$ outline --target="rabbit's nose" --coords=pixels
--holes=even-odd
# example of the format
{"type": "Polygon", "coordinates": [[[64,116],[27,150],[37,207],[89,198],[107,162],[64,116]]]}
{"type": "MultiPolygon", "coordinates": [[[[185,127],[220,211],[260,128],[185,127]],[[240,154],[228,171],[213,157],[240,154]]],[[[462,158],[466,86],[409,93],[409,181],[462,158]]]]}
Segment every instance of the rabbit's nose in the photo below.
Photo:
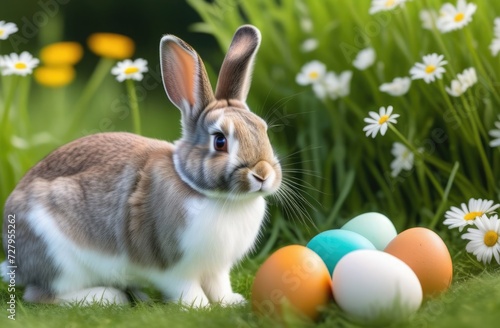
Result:
{"type": "Polygon", "coordinates": [[[275,189],[276,179],[276,173],[272,166],[266,161],[260,161],[252,168],[249,175],[250,183],[251,187],[249,188],[253,191],[258,191],[269,192],[275,189]]]}
{"type": "Polygon", "coordinates": [[[266,179],[255,173],[252,173],[252,175],[255,179],[258,182],[263,183],[266,179]]]}
{"type": "Polygon", "coordinates": [[[255,179],[258,182],[263,183],[267,180],[268,180],[271,175],[273,171],[273,169],[271,165],[266,161],[259,161],[252,169],[252,175],[255,179]]]}
{"type": "Polygon", "coordinates": [[[276,178],[277,174],[271,165],[266,161],[259,161],[248,173],[248,181],[250,185],[249,191],[252,192],[258,191],[265,192],[272,192],[276,187],[276,178]]]}

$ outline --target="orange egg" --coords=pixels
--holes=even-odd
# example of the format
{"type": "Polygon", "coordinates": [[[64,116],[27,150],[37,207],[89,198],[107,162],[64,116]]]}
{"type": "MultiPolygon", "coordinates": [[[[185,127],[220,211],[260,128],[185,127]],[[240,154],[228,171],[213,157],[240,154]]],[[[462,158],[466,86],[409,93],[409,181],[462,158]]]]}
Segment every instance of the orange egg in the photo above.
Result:
{"type": "Polygon", "coordinates": [[[420,227],[416,227],[404,231],[397,235],[387,246],[384,251],[397,257],[407,264],[415,273],[421,283],[424,297],[436,295],[446,290],[450,285],[452,280],[453,270],[452,262],[450,254],[444,242],[436,233],[429,229],[420,227]]]}
{"type": "Polygon", "coordinates": [[[320,308],[326,305],[332,299],[331,280],[327,267],[318,255],[312,250],[300,245],[291,245],[282,248],[273,253],[261,266],[257,272],[253,283],[251,300],[253,310],[257,313],[277,317],[281,316],[285,307],[289,307],[293,310],[314,320],[318,317],[320,308]]]}

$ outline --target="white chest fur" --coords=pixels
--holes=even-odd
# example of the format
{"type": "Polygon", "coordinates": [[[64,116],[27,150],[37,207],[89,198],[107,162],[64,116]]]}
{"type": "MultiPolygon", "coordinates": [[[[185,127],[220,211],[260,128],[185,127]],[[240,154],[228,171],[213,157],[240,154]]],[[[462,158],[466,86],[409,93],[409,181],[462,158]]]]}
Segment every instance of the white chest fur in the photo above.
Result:
{"type": "Polygon", "coordinates": [[[188,216],[186,229],[180,236],[183,253],[183,263],[193,268],[185,268],[185,272],[191,272],[195,275],[203,274],[203,272],[216,272],[223,268],[228,269],[245,255],[253,247],[256,240],[265,214],[266,204],[262,196],[250,199],[238,200],[216,200],[210,199],[189,201],[185,204],[188,216]]]}

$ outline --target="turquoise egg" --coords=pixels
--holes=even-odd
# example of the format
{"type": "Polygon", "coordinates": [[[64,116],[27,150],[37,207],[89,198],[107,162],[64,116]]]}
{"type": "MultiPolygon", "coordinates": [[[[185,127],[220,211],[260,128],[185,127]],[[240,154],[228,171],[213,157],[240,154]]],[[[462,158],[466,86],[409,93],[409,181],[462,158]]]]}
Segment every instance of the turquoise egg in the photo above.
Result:
{"type": "Polygon", "coordinates": [[[321,233],[312,238],[306,246],[319,255],[325,263],[331,275],[338,261],[345,255],[353,251],[363,249],[369,249],[374,250],[375,246],[366,238],[357,233],[347,230],[333,229],[321,233]]]}
{"type": "Polygon", "coordinates": [[[343,226],[342,225],[341,230],[351,231],[360,234],[370,241],[378,250],[384,250],[387,245],[397,236],[397,232],[392,222],[383,214],[375,212],[369,212],[357,216],[349,221],[343,226]]]}

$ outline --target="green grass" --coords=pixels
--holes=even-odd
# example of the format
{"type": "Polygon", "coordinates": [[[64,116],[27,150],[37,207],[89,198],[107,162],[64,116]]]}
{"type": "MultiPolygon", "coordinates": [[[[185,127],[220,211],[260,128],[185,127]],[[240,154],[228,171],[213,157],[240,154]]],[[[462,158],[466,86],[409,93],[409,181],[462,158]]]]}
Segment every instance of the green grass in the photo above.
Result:
{"type": "MultiPolygon", "coordinates": [[[[153,300],[146,303],[138,303],[128,306],[102,306],[96,305],[87,307],[48,305],[42,305],[19,302],[17,304],[15,321],[9,320],[4,309],[9,296],[6,285],[4,282],[0,286],[0,298],[2,306],[0,320],[0,327],[34,327],[38,328],[77,327],[212,327],[325,327],[362,327],[368,325],[349,317],[333,303],[323,310],[320,318],[317,322],[303,321],[292,315],[285,316],[285,323],[253,314],[250,305],[226,308],[215,305],[210,308],[198,310],[181,308],[178,304],[161,302],[158,293],[149,290],[153,300]]],[[[485,269],[477,265],[475,260],[461,253],[460,258],[455,260],[455,279],[448,291],[437,298],[425,301],[418,312],[406,321],[393,324],[398,327],[473,327],[479,324],[484,327],[497,325],[500,315],[498,310],[500,305],[500,276],[498,270],[485,269]]],[[[233,288],[249,299],[254,275],[258,267],[258,263],[252,260],[248,260],[233,271],[233,288]]]]}

